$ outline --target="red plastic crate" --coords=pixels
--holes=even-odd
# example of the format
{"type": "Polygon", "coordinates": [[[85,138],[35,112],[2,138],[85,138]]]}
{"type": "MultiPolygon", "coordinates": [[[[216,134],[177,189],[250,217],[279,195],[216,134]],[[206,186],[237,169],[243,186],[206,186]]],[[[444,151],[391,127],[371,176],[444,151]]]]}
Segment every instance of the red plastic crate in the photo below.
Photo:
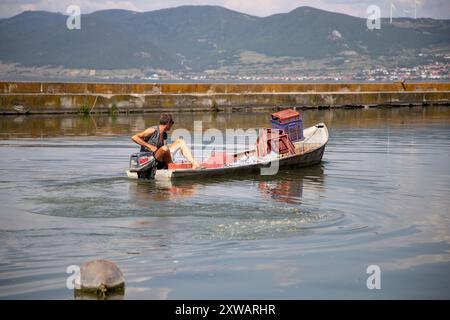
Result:
{"type": "Polygon", "coordinates": [[[168,169],[172,170],[179,169],[190,169],[192,168],[192,164],[188,162],[180,162],[176,163],[172,163],[168,164],[168,169]]]}
{"type": "Polygon", "coordinates": [[[271,115],[273,121],[276,121],[281,124],[284,123],[290,122],[296,120],[300,120],[301,118],[300,113],[292,109],[286,109],[272,114],[271,115]]]}
{"type": "Polygon", "coordinates": [[[295,154],[295,148],[292,143],[289,139],[287,134],[282,130],[277,129],[265,128],[260,133],[257,139],[256,146],[257,157],[268,155],[272,151],[277,153],[282,154],[286,153],[295,154]]]}

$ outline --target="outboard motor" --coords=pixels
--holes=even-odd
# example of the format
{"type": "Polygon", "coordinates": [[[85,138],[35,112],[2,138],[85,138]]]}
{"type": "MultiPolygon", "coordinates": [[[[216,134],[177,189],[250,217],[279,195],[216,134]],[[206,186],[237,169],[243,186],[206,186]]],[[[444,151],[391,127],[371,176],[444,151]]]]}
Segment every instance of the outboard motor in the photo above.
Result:
{"type": "Polygon", "coordinates": [[[129,171],[137,173],[139,179],[154,179],[155,174],[157,167],[157,161],[154,157],[152,152],[140,152],[131,155],[130,158],[129,171]]]}

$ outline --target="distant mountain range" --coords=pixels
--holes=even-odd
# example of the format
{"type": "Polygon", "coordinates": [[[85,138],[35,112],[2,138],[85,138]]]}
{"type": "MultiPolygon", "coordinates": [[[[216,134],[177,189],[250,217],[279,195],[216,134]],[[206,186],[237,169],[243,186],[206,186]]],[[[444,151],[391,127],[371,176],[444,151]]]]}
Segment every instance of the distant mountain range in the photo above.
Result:
{"type": "Polygon", "coordinates": [[[123,69],[148,67],[176,71],[199,71],[235,64],[242,52],[253,52],[270,57],[302,57],[306,59],[332,58],[339,55],[379,57],[397,55],[403,50],[450,46],[450,20],[396,18],[394,24],[383,18],[380,30],[367,30],[366,19],[321,10],[309,7],[300,7],[288,13],[259,17],[244,14],[216,6],[183,6],[174,8],[140,13],[122,10],[107,10],[81,15],[81,30],[67,30],[66,25],[67,15],[41,11],[27,11],[13,17],[0,20],[0,58],[2,62],[15,62],[25,66],[60,66],[70,68],[109,69],[123,69]]]}

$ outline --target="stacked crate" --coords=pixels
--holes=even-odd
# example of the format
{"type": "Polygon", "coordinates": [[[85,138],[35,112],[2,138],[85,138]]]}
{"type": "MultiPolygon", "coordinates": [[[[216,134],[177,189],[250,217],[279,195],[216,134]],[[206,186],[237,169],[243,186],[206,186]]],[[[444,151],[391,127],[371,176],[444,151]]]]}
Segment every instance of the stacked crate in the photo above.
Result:
{"type": "Polygon", "coordinates": [[[256,146],[256,151],[257,157],[261,157],[265,156],[273,151],[279,154],[283,154],[288,153],[292,155],[295,154],[295,148],[288,136],[283,130],[266,128],[260,132],[260,134],[257,139],[256,146]]]}
{"type": "Polygon", "coordinates": [[[287,109],[272,114],[271,124],[273,129],[279,129],[284,130],[287,134],[289,138],[292,142],[299,141],[304,139],[303,130],[303,126],[302,119],[300,115],[297,111],[291,109],[287,109]]]}

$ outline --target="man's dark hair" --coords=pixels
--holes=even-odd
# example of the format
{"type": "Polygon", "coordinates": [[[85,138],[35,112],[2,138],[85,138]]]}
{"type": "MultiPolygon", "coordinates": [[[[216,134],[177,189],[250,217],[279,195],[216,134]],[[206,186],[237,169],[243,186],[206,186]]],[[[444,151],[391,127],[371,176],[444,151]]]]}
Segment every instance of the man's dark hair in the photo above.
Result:
{"type": "Polygon", "coordinates": [[[160,124],[162,125],[166,125],[170,123],[173,124],[174,122],[172,118],[171,114],[167,114],[163,113],[165,114],[161,114],[160,119],[160,124]]]}

